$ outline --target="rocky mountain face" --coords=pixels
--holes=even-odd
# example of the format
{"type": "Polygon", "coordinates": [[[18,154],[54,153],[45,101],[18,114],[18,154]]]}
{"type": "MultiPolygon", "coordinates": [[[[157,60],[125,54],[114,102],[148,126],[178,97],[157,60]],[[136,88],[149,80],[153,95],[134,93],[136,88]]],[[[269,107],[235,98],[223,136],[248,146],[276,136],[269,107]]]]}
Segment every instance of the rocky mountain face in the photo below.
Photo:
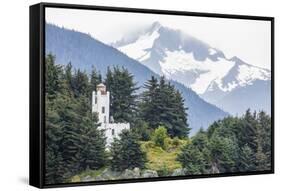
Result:
{"type": "Polygon", "coordinates": [[[159,75],[163,75],[167,78],[181,83],[190,88],[208,102],[212,103],[230,113],[240,115],[245,112],[245,108],[249,108],[259,110],[264,110],[270,114],[270,103],[271,71],[267,69],[261,68],[247,63],[235,56],[231,58],[226,58],[223,51],[211,46],[206,43],[183,32],[163,26],[159,23],[155,22],[148,28],[132,35],[128,35],[124,38],[112,44],[116,48],[128,56],[140,62],[159,75]],[[237,95],[241,95],[244,99],[242,102],[237,95]]]}

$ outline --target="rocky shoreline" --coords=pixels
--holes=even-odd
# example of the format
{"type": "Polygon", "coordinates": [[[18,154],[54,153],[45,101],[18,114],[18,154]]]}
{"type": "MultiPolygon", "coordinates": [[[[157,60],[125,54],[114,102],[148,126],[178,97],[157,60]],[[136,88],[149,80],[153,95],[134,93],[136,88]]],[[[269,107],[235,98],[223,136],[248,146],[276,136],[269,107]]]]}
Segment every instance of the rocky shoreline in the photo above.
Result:
{"type": "MultiPolygon", "coordinates": [[[[126,171],[120,172],[113,171],[108,168],[104,169],[99,175],[95,176],[95,177],[88,175],[84,177],[78,178],[81,179],[76,181],[86,182],[95,181],[112,180],[125,179],[150,178],[159,177],[159,174],[154,170],[150,170],[148,169],[142,170],[138,168],[135,168],[131,170],[129,169],[124,170],[126,171]]],[[[186,170],[184,169],[175,169],[171,175],[168,176],[182,176],[186,174],[186,170]]]]}

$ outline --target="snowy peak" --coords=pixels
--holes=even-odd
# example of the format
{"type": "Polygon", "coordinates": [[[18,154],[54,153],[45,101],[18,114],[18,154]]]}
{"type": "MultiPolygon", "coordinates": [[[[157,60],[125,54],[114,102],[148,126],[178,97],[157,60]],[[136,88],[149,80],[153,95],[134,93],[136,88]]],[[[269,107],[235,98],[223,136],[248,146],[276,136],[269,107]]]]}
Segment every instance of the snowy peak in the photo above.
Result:
{"type": "Polygon", "coordinates": [[[134,34],[128,34],[126,38],[124,37],[119,41],[116,42],[111,45],[130,57],[141,62],[150,58],[151,50],[155,42],[160,36],[160,30],[162,30],[165,28],[158,22],[154,22],[152,25],[143,30],[138,31],[134,34]]]}
{"type": "Polygon", "coordinates": [[[139,61],[156,73],[163,75],[167,78],[177,81],[192,89],[200,95],[207,94],[214,91],[223,92],[230,92],[237,88],[250,85],[257,80],[262,80],[266,81],[271,79],[271,74],[269,70],[257,67],[246,63],[242,60],[235,56],[229,59],[225,57],[224,52],[212,46],[179,30],[173,29],[162,25],[158,22],[154,22],[151,26],[144,30],[135,37],[134,40],[115,47],[130,57],[139,61]]]}
{"type": "Polygon", "coordinates": [[[140,57],[140,55],[136,55],[131,52],[128,47],[132,47],[132,44],[139,44],[144,41],[149,41],[148,46],[142,47],[143,46],[134,47],[136,51],[140,52],[141,50],[144,54],[156,50],[158,54],[164,53],[164,49],[171,51],[179,50],[183,50],[189,53],[193,52],[196,60],[202,61],[208,58],[215,61],[220,57],[225,58],[223,52],[215,48],[210,47],[210,46],[202,41],[187,34],[177,29],[172,29],[168,27],[164,26],[158,22],[154,22],[151,26],[143,30],[133,34],[128,35],[119,41],[117,41],[111,45],[120,50],[124,53],[133,58],[136,59],[140,57]],[[133,40],[127,41],[123,39],[135,39],[133,40]],[[156,37],[155,34],[159,34],[156,37]]]}
{"type": "Polygon", "coordinates": [[[116,48],[122,47],[127,45],[130,44],[135,43],[142,35],[148,36],[154,32],[154,31],[158,31],[162,26],[159,22],[154,22],[152,25],[145,28],[144,29],[135,31],[125,35],[119,40],[116,41],[111,44],[110,45],[116,48]]]}
{"type": "Polygon", "coordinates": [[[230,68],[230,69],[222,78],[215,80],[212,81],[208,87],[205,92],[209,92],[218,90],[219,89],[225,92],[229,92],[235,89],[236,88],[251,85],[257,80],[261,80],[266,81],[271,79],[271,74],[269,70],[250,65],[243,62],[242,60],[238,59],[230,59],[230,61],[235,64],[230,68]]]}
{"type": "Polygon", "coordinates": [[[149,29],[150,33],[155,32],[153,31],[157,31],[162,27],[164,27],[157,21],[153,23],[149,29]]]}
{"type": "MultiPolygon", "coordinates": [[[[158,38],[160,34],[159,34],[158,30],[152,30],[142,35],[138,38],[132,43],[128,44],[124,46],[119,47],[118,49],[132,58],[139,61],[143,61],[150,57],[150,53],[149,48],[150,50],[153,45],[154,41],[158,38]]],[[[155,28],[160,26],[153,26],[155,28]]]]}
{"type": "Polygon", "coordinates": [[[128,41],[122,40],[112,45],[130,57],[139,61],[148,67],[155,72],[162,75],[163,73],[160,65],[160,61],[164,62],[163,61],[167,55],[167,51],[173,52],[176,51],[183,51],[187,53],[193,53],[194,57],[196,61],[203,61],[207,58],[216,62],[220,57],[224,57],[223,53],[216,49],[211,47],[205,43],[179,30],[169,28],[160,24],[159,22],[154,22],[151,26],[144,30],[138,33],[138,36],[134,36],[135,34],[130,35],[126,38],[135,39],[128,41]]]}
{"type": "Polygon", "coordinates": [[[191,87],[193,90],[199,94],[203,94],[212,82],[217,82],[218,87],[222,87],[221,79],[226,75],[235,64],[233,61],[226,60],[222,58],[218,57],[216,62],[211,59],[207,58],[203,61],[199,61],[195,59],[193,53],[187,53],[182,50],[180,51],[172,51],[174,52],[167,51],[167,57],[160,62],[161,67],[164,75],[168,78],[175,79],[179,81],[187,86],[191,87]],[[181,79],[185,76],[189,76],[194,78],[187,80],[181,79]]]}

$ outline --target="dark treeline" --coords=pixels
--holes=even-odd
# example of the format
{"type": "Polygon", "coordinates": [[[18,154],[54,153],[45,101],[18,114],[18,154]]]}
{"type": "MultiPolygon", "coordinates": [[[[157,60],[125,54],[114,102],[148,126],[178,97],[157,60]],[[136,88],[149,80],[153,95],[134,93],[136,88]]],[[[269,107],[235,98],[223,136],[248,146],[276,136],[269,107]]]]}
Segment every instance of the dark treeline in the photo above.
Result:
{"type": "MultiPolygon", "coordinates": [[[[145,168],[146,154],[141,150],[140,141],[148,141],[159,127],[165,128],[168,136],[172,138],[188,139],[189,132],[187,110],[184,106],[184,101],[179,91],[162,77],[160,79],[153,77],[144,84],[142,93],[136,94],[140,87],[134,81],[134,77],[127,69],[118,67],[108,68],[104,77],[94,68],[90,74],[80,70],[73,69],[70,62],[67,66],[56,65],[54,55],[46,55],[46,62],[46,138],[46,184],[67,182],[72,177],[88,169],[95,170],[108,167],[116,171],[122,171],[126,169],[133,169],[134,167],[145,168]],[[97,115],[91,111],[91,102],[92,94],[98,83],[104,83],[110,93],[110,114],[116,122],[129,122],[132,130],[122,132],[119,140],[115,138],[110,150],[106,150],[106,139],[103,131],[98,129],[98,122],[97,115]]],[[[263,112],[255,113],[248,112],[242,117],[229,117],[214,123],[205,131],[201,130],[191,139],[191,143],[186,145],[182,150],[177,159],[186,170],[188,174],[217,173],[228,172],[264,170],[270,169],[271,153],[271,118],[263,112]]]]}
{"type": "Polygon", "coordinates": [[[187,174],[205,174],[216,173],[235,172],[258,171],[271,170],[271,117],[262,111],[258,113],[252,113],[248,109],[245,114],[241,118],[235,117],[228,117],[213,123],[206,131],[200,130],[192,139],[191,144],[187,145],[183,148],[182,153],[178,156],[178,160],[182,163],[183,167],[186,168],[187,174]]]}
{"type": "Polygon", "coordinates": [[[48,184],[64,182],[72,176],[88,168],[93,169],[98,169],[106,164],[105,157],[106,159],[105,145],[106,141],[103,132],[98,131],[97,116],[91,114],[91,104],[89,95],[91,91],[89,82],[87,75],[79,70],[72,72],[71,64],[68,64],[64,70],[60,65],[55,65],[53,55],[48,55],[46,59],[46,167],[46,183],[48,184]]]}

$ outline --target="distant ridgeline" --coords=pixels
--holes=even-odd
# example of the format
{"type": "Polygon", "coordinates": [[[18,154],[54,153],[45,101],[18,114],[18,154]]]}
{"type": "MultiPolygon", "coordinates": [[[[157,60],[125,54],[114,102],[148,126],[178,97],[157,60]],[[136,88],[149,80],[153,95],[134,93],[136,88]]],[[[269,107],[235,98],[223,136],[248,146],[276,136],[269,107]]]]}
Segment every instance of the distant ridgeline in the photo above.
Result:
{"type": "MultiPolygon", "coordinates": [[[[79,32],[58,27],[50,24],[46,24],[46,52],[55,55],[56,59],[56,63],[64,65],[68,64],[70,61],[74,68],[87,71],[89,74],[93,66],[104,76],[106,73],[108,67],[118,66],[126,68],[134,77],[134,81],[137,82],[137,86],[142,88],[145,82],[153,76],[159,79],[161,77],[152,71],[147,67],[135,60],[130,58],[118,50],[99,41],[90,36],[90,35],[79,32]]],[[[195,133],[202,127],[206,129],[211,123],[219,119],[221,119],[229,115],[229,114],[215,106],[205,101],[197,95],[194,91],[175,81],[169,81],[181,92],[185,102],[185,107],[187,107],[188,119],[189,126],[191,129],[191,134],[195,133]]]]}

